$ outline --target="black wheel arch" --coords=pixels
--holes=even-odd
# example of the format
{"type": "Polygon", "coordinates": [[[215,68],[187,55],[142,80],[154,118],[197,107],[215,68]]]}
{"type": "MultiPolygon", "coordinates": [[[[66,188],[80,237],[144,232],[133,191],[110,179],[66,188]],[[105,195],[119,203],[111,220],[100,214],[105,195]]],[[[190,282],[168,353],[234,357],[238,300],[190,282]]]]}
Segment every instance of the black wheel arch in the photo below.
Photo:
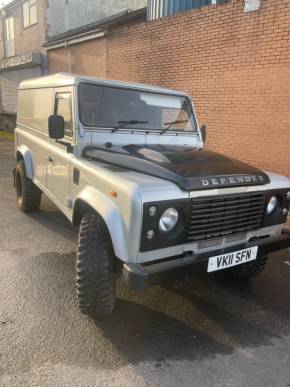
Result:
{"type": "Polygon", "coordinates": [[[104,220],[98,212],[89,204],[83,200],[81,199],[77,199],[74,205],[73,211],[73,215],[72,222],[74,226],[79,226],[85,213],[90,212],[94,212],[104,220]]]}
{"type": "Polygon", "coordinates": [[[111,235],[110,230],[107,223],[101,214],[93,207],[82,199],[77,199],[74,206],[73,213],[72,223],[75,227],[79,227],[81,223],[83,216],[87,213],[93,212],[94,213],[101,218],[106,226],[111,242],[115,256],[114,255],[115,261],[115,268],[117,273],[121,272],[122,266],[122,262],[117,256],[115,253],[115,250],[113,242],[111,235]]]}
{"type": "Polygon", "coordinates": [[[24,160],[23,154],[18,150],[17,149],[16,156],[16,161],[19,162],[20,160],[24,160]]]}

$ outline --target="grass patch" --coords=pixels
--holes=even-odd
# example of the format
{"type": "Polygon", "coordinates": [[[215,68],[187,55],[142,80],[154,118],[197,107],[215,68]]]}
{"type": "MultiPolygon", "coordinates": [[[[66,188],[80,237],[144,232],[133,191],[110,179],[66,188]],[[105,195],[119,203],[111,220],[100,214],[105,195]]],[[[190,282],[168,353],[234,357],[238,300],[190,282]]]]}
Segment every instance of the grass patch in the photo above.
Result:
{"type": "Polygon", "coordinates": [[[7,140],[10,141],[14,141],[14,135],[8,132],[0,130],[0,139],[2,138],[7,140]]]}

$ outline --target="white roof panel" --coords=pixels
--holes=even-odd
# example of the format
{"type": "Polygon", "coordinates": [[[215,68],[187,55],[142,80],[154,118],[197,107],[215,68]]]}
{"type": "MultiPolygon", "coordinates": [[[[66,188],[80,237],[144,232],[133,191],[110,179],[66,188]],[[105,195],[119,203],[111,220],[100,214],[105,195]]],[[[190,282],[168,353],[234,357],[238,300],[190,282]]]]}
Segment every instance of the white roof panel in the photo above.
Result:
{"type": "Polygon", "coordinates": [[[187,95],[184,92],[170,89],[163,88],[156,86],[147,85],[147,84],[132,83],[114,80],[99,79],[97,78],[78,75],[67,73],[57,73],[55,74],[26,80],[20,83],[19,89],[31,89],[35,88],[56,87],[70,86],[79,84],[81,82],[88,82],[111,86],[129,88],[162,93],[169,94],[187,95]]]}

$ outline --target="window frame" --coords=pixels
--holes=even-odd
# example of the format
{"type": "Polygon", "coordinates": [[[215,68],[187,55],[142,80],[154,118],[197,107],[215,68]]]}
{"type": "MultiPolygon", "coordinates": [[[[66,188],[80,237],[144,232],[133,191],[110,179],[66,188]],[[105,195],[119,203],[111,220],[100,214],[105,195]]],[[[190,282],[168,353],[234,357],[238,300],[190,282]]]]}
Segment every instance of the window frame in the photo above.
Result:
{"type": "Polygon", "coordinates": [[[26,29],[31,27],[37,24],[38,23],[37,6],[37,1],[35,0],[27,0],[22,3],[22,23],[23,29],[26,29]],[[25,4],[28,4],[28,10],[29,24],[25,25],[24,20],[24,8],[25,4]],[[35,7],[36,11],[36,21],[32,23],[31,22],[31,8],[34,7],[35,7]],[[33,2],[32,6],[31,3],[31,2],[33,2]]]}
{"type": "MultiPolygon", "coordinates": [[[[140,89],[136,88],[132,88],[121,85],[115,85],[105,84],[94,82],[82,81],[78,83],[77,88],[78,121],[86,128],[90,130],[110,130],[115,129],[114,127],[104,126],[91,126],[86,124],[81,120],[80,91],[80,85],[90,85],[121,90],[129,91],[133,91],[151,94],[162,95],[172,97],[185,97],[190,103],[190,108],[192,119],[196,129],[192,131],[176,130],[171,130],[166,133],[176,134],[195,135],[199,133],[198,124],[196,117],[195,111],[190,99],[189,96],[181,94],[176,93],[172,93],[161,92],[157,90],[149,90],[140,88],[140,89]]],[[[135,128],[123,128],[122,131],[148,132],[148,130],[146,130],[135,128]]],[[[162,132],[162,128],[158,129],[151,129],[149,133],[158,133],[162,132]]]]}
{"type": "Polygon", "coordinates": [[[14,16],[10,15],[12,16],[6,16],[3,20],[2,27],[3,25],[3,44],[4,58],[8,58],[12,57],[16,55],[15,42],[15,22],[14,24],[15,19],[14,16]],[[12,20],[13,28],[13,37],[11,40],[10,33],[10,25],[9,27],[9,31],[7,31],[7,22],[9,21],[12,20]],[[13,42],[13,52],[11,56],[10,48],[7,50],[6,42],[13,42]],[[9,36],[9,40],[8,38],[9,36]]]}
{"type": "Polygon", "coordinates": [[[72,92],[70,91],[56,91],[54,97],[54,101],[53,114],[58,114],[58,101],[62,99],[65,100],[69,100],[69,107],[71,119],[71,135],[68,135],[65,130],[65,136],[63,137],[70,139],[70,141],[72,141],[74,137],[73,111],[72,104],[72,92]]]}

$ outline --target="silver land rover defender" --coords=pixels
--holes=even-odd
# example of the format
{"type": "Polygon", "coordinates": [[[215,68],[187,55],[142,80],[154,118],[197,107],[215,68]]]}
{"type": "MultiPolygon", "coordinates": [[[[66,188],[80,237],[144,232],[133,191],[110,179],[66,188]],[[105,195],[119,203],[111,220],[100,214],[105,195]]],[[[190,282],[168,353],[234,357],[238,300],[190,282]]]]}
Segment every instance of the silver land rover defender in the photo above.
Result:
{"type": "Polygon", "coordinates": [[[263,270],[269,253],[290,246],[290,235],[284,227],[290,204],[290,182],[288,178],[259,170],[244,163],[204,149],[205,127],[199,128],[191,99],[183,92],[142,85],[95,79],[67,74],[57,74],[22,82],[19,88],[17,127],[15,131],[15,151],[17,163],[14,176],[18,205],[23,212],[38,210],[42,193],[48,196],[74,225],[79,227],[77,247],[77,293],[81,312],[91,315],[111,313],[115,302],[115,278],[118,273],[128,287],[135,290],[143,290],[150,286],[189,275],[195,271],[214,272],[222,269],[231,277],[245,278],[255,276],[263,270]]]}

